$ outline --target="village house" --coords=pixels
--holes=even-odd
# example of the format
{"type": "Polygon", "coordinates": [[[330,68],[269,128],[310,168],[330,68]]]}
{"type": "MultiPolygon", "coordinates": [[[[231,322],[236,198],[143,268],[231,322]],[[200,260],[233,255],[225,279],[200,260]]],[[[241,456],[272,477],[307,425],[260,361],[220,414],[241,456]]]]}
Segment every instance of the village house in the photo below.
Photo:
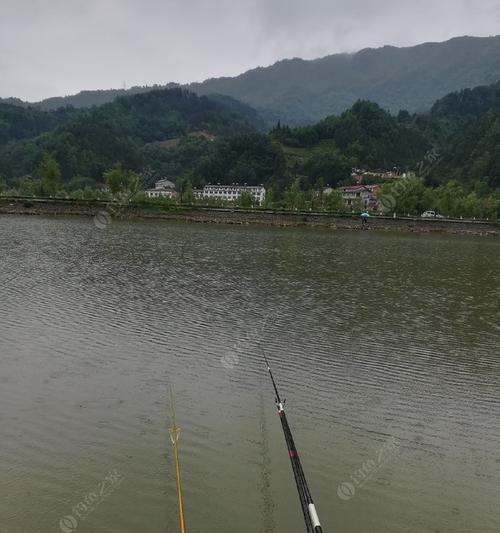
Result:
{"type": "Polygon", "coordinates": [[[258,186],[252,186],[235,184],[229,185],[219,185],[221,184],[213,185],[210,184],[205,186],[202,190],[198,189],[193,190],[194,197],[198,199],[209,198],[215,198],[233,202],[237,201],[243,193],[250,193],[260,206],[264,202],[266,191],[262,185],[258,186]]]}
{"type": "Polygon", "coordinates": [[[354,186],[347,186],[339,188],[339,191],[345,205],[348,209],[354,209],[358,208],[376,211],[379,209],[379,205],[378,196],[381,190],[381,185],[356,185],[354,186]]]}
{"type": "Polygon", "coordinates": [[[171,181],[165,178],[164,178],[157,181],[154,188],[145,190],[145,193],[148,198],[174,198],[177,194],[175,188],[175,184],[171,181]]]}
{"type": "Polygon", "coordinates": [[[352,179],[358,184],[366,183],[375,178],[381,179],[385,181],[392,181],[404,178],[407,174],[400,172],[402,171],[395,166],[391,171],[383,170],[368,170],[356,168],[353,168],[351,174],[352,179]]]}

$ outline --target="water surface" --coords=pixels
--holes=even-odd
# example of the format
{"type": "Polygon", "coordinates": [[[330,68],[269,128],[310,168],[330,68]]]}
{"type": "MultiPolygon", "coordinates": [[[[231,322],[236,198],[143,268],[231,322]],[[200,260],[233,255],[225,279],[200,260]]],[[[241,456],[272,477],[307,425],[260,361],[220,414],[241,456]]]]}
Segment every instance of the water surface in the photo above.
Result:
{"type": "Polygon", "coordinates": [[[178,530],[169,424],[168,383],[175,385],[188,530],[192,532],[243,533],[302,533],[304,527],[270,383],[262,362],[262,350],[269,356],[287,406],[288,416],[325,532],[361,533],[497,533],[500,529],[500,279],[500,241],[484,238],[194,225],[163,222],[117,222],[100,231],[89,218],[1,217],[0,226],[0,529],[4,533],[43,533],[60,531],[60,519],[64,517],[63,528],[84,533],[164,533],[178,530]],[[107,482],[110,493],[81,519],[76,515],[84,498],[107,482]],[[113,484],[105,477],[116,469],[121,482],[113,484]]]}

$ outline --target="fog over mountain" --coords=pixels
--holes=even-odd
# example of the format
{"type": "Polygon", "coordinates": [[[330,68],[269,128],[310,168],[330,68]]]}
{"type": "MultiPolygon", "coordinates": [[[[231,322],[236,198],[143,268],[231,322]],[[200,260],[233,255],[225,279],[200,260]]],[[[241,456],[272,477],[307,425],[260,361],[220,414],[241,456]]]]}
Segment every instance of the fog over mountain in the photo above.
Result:
{"type": "MultiPolygon", "coordinates": [[[[253,107],[258,112],[261,122],[269,127],[280,121],[290,125],[298,125],[314,123],[331,114],[340,114],[359,99],[370,100],[395,114],[402,108],[412,112],[428,111],[436,100],[453,91],[494,83],[500,79],[500,37],[479,38],[461,37],[441,43],[427,43],[413,47],[399,48],[387,46],[376,49],[366,49],[353,54],[337,54],[314,60],[293,59],[280,61],[270,67],[253,69],[237,77],[215,78],[206,81],[187,85],[190,90],[201,95],[226,95],[253,107]]],[[[48,110],[68,105],[81,108],[106,103],[121,95],[149,91],[152,87],[135,87],[128,90],[85,91],[69,97],[53,97],[38,103],[37,107],[48,110]]],[[[20,106],[24,104],[19,101],[12,101],[20,106]]]]}
{"type": "Polygon", "coordinates": [[[338,54],[308,61],[297,59],[281,61],[271,67],[254,69],[238,77],[208,80],[201,84],[193,84],[188,87],[199,94],[221,93],[240,100],[256,108],[268,123],[279,121],[294,125],[314,123],[328,115],[341,113],[359,99],[372,101],[394,113],[402,109],[412,112],[428,111],[436,100],[453,91],[493,83],[500,80],[500,36],[488,38],[456,38],[443,43],[427,43],[413,47],[399,48],[386,46],[378,49],[366,49],[354,54],[338,54]]]}

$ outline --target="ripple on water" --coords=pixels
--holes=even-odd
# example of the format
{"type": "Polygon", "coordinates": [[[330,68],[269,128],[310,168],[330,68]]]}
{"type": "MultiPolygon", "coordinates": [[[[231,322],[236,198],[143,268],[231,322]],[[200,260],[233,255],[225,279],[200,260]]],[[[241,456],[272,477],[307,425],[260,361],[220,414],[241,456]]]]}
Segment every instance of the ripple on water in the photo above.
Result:
{"type": "Polygon", "coordinates": [[[5,239],[0,242],[0,279],[3,283],[0,330],[0,478],[0,508],[7,533],[56,531],[59,521],[114,468],[124,474],[123,483],[87,517],[85,528],[98,532],[170,531],[177,527],[173,470],[169,436],[168,384],[173,382],[176,392],[186,506],[190,529],[245,532],[302,531],[300,510],[261,352],[268,355],[287,403],[292,428],[326,530],[400,532],[442,531],[496,533],[500,518],[496,504],[500,475],[498,458],[500,371],[498,315],[500,248],[495,241],[440,237],[215,227],[152,222],[114,223],[98,232],[89,220],[2,218],[5,239]],[[337,498],[337,485],[350,479],[369,460],[378,466],[349,502],[337,498]],[[380,465],[381,450],[393,441],[398,444],[380,465]]]}

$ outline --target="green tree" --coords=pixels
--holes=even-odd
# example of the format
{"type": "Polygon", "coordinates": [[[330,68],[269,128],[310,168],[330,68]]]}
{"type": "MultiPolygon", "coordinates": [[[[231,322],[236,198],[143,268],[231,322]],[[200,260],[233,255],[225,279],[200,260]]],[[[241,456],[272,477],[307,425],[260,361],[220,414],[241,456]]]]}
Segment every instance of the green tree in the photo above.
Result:
{"type": "Polygon", "coordinates": [[[324,204],[327,211],[332,212],[344,212],[344,205],[341,193],[336,190],[324,195],[324,204]]]}
{"type": "Polygon", "coordinates": [[[276,194],[273,188],[270,188],[266,190],[266,192],[262,206],[262,207],[267,208],[271,208],[274,206],[275,198],[276,194]]]}
{"type": "Polygon", "coordinates": [[[181,183],[182,190],[181,199],[181,203],[189,204],[190,205],[194,204],[195,200],[194,196],[192,183],[190,179],[187,179],[182,185],[181,183]]]}
{"type": "Polygon", "coordinates": [[[315,187],[318,188],[318,182],[327,183],[335,187],[339,182],[349,179],[351,171],[351,166],[348,160],[330,147],[328,150],[314,152],[308,160],[303,164],[302,171],[308,176],[310,184],[315,184],[315,187]]]}
{"type": "Polygon", "coordinates": [[[45,153],[38,168],[38,175],[41,180],[41,189],[42,195],[54,196],[57,192],[60,185],[61,172],[59,164],[49,153],[45,153]]]}
{"type": "Polygon", "coordinates": [[[460,216],[463,214],[460,207],[463,201],[465,194],[463,189],[459,183],[453,180],[452,180],[447,183],[439,187],[435,190],[437,199],[438,210],[443,214],[449,216],[460,216]]]}
{"type": "Polygon", "coordinates": [[[79,199],[90,200],[96,200],[100,199],[100,195],[98,190],[94,188],[87,186],[86,185],[84,189],[77,190],[72,193],[72,197],[79,199]]]}
{"type": "Polygon", "coordinates": [[[105,182],[109,189],[112,194],[116,195],[124,191],[127,187],[127,176],[121,164],[116,164],[114,167],[106,171],[104,175],[105,182]]]}
{"type": "Polygon", "coordinates": [[[104,179],[111,193],[122,200],[133,197],[139,191],[140,178],[138,174],[130,170],[125,170],[122,165],[118,163],[113,167],[104,173],[104,179]]]}
{"type": "Polygon", "coordinates": [[[24,196],[37,196],[40,192],[40,187],[39,183],[31,178],[27,177],[28,178],[22,178],[18,181],[17,188],[19,195],[24,196]]]}
{"type": "Polygon", "coordinates": [[[241,206],[239,207],[249,208],[253,207],[255,204],[255,199],[253,195],[249,192],[248,191],[244,191],[240,196],[237,201],[237,205],[241,206]]]}
{"type": "Polygon", "coordinates": [[[305,204],[305,197],[304,193],[301,189],[300,184],[300,178],[295,178],[292,183],[290,187],[285,191],[284,197],[285,207],[292,210],[300,210],[304,208],[305,204]]]}
{"type": "Polygon", "coordinates": [[[418,214],[433,206],[429,194],[430,189],[426,188],[422,180],[418,177],[412,176],[398,181],[394,183],[385,184],[382,189],[380,200],[382,207],[385,211],[393,211],[402,214],[418,214]]]}
{"type": "Polygon", "coordinates": [[[421,179],[414,177],[408,178],[401,182],[405,184],[401,189],[401,193],[397,199],[397,211],[401,213],[415,214],[423,212],[425,210],[424,201],[425,187],[421,179]]]}
{"type": "Polygon", "coordinates": [[[465,197],[464,197],[460,203],[459,208],[460,212],[460,216],[475,217],[486,217],[486,211],[484,203],[480,199],[475,192],[472,192],[465,197]]]}

